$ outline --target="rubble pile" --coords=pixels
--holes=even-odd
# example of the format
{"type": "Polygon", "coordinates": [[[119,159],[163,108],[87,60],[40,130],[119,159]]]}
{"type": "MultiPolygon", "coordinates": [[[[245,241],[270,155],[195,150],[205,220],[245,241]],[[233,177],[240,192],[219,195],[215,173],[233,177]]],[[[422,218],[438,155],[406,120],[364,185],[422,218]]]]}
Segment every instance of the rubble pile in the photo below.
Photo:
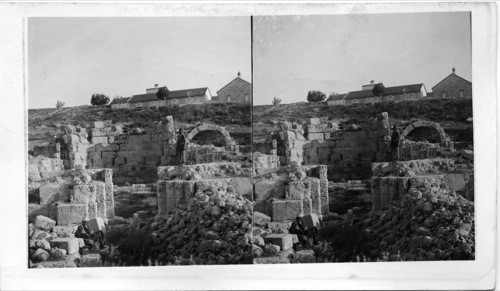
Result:
{"type": "Polygon", "coordinates": [[[373,211],[364,223],[365,231],[368,240],[367,249],[371,252],[369,257],[393,261],[432,260],[473,260],[475,256],[474,227],[474,203],[450,190],[444,182],[439,185],[426,183],[413,187],[398,201],[393,201],[385,206],[381,211],[373,211]]]}
{"type": "Polygon", "coordinates": [[[213,186],[199,191],[184,204],[179,205],[170,211],[170,215],[158,216],[152,226],[153,234],[156,238],[156,244],[158,248],[158,260],[174,264],[179,257],[181,264],[225,264],[252,263],[251,227],[252,215],[252,206],[250,201],[238,194],[230,187],[226,188],[213,186]]]}

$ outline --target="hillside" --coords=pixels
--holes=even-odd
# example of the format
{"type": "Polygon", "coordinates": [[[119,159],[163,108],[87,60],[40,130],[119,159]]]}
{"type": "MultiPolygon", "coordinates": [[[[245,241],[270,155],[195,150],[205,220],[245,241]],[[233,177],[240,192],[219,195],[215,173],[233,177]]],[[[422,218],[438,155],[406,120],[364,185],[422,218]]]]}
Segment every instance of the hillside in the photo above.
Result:
{"type": "Polygon", "coordinates": [[[466,122],[467,118],[472,117],[472,100],[444,100],[431,100],[409,101],[382,103],[371,105],[360,105],[356,104],[347,106],[339,106],[329,107],[324,103],[308,103],[304,102],[274,106],[270,105],[261,105],[253,107],[253,142],[258,143],[263,142],[266,136],[269,131],[278,131],[278,122],[286,120],[294,122],[305,123],[309,118],[318,117],[338,121],[342,124],[351,123],[361,124],[376,116],[377,113],[384,112],[388,112],[391,123],[397,123],[413,119],[419,119],[428,120],[439,123],[454,141],[468,142],[472,142],[472,123],[466,122]]]}
{"type": "Polygon", "coordinates": [[[201,123],[208,123],[220,125],[225,127],[239,144],[250,144],[251,140],[251,106],[248,104],[241,104],[234,103],[230,104],[214,104],[192,105],[176,106],[172,107],[155,109],[139,108],[128,110],[112,110],[108,107],[86,106],[71,107],[58,109],[28,109],[28,134],[30,147],[37,144],[41,144],[50,140],[56,135],[63,133],[63,127],[69,124],[78,125],[84,127],[90,127],[93,121],[109,120],[124,125],[125,130],[136,127],[144,127],[169,115],[173,116],[176,128],[192,126],[201,123]]]}

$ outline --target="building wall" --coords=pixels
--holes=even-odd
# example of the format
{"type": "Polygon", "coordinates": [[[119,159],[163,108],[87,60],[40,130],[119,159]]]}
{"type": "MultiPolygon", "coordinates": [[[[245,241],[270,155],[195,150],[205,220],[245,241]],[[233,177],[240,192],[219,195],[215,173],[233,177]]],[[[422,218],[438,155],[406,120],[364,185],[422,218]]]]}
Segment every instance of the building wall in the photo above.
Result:
{"type": "Polygon", "coordinates": [[[443,98],[442,93],[446,93],[444,98],[452,98],[456,99],[465,98],[472,98],[472,84],[469,82],[457,76],[452,74],[440,83],[432,88],[433,92],[434,98],[443,98]],[[463,97],[460,97],[460,90],[463,90],[463,97]]]}
{"type": "Polygon", "coordinates": [[[417,93],[410,93],[394,95],[391,95],[379,97],[374,97],[357,99],[345,100],[345,104],[349,105],[350,104],[370,104],[382,102],[391,102],[409,100],[417,100],[422,98],[426,96],[424,91],[423,90],[417,93]]]}
{"type": "Polygon", "coordinates": [[[218,102],[252,102],[252,88],[251,84],[250,84],[245,81],[238,78],[232,82],[228,85],[217,92],[218,96],[218,102]],[[230,100],[228,100],[228,96],[230,96],[230,100]],[[247,96],[247,99],[244,98],[247,96]]]}
{"type": "Polygon", "coordinates": [[[111,104],[111,109],[127,109],[129,108],[129,104],[128,102],[126,103],[121,103],[115,104],[111,104]]]}
{"type": "Polygon", "coordinates": [[[200,96],[184,98],[174,99],[168,99],[166,102],[166,106],[180,105],[191,104],[201,104],[206,103],[209,99],[209,97],[207,93],[205,96],[200,96]]]}
{"type": "Polygon", "coordinates": [[[390,133],[387,112],[377,115],[377,120],[370,124],[364,124],[360,130],[352,131],[340,130],[334,126],[311,121],[309,125],[302,128],[289,128],[279,133],[277,153],[280,158],[280,164],[296,166],[303,165],[328,165],[328,180],[353,179],[367,179],[371,177],[371,164],[376,161],[388,161],[391,155],[388,143],[390,133]],[[305,132],[304,136],[300,132],[305,132]]]}

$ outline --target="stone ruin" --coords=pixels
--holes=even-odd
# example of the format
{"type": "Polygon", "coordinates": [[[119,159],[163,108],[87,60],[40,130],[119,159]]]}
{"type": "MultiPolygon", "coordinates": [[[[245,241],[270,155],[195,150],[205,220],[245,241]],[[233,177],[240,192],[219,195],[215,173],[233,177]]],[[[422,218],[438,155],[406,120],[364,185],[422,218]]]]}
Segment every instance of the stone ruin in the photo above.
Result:
{"type": "Polygon", "coordinates": [[[401,134],[400,161],[393,162],[389,145],[391,133],[388,114],[384,112],[375,117],[371,123],[360,125],[349,125],[343,128],[334,122],[313,117],[306,125],[288,122],[280,123],[280,131],[269,136],[273,138],[259,148],[265,148],[267,153],[254,152],[253,156],[254,166],[254,234],[258,237],[253,240],[258,247],[254,248],[255,263],[286,263],[290,261],[290,254],[301,262],[310,262],[315,260],[309,253],[292,252],[290,248],[297,239],[294,235],[288,234],[288,228],[295,217],[301,214],[311,221],[318,219],[323,226],[333,226],[340,227],[346,223],[352,223],[355,215],[364,215],[371,211],[379,211],[389,202],[397,200],[411,189],[425,185],[433,186],[446,185],[447,190],[459,193],[473,202],[473,154],[469,151],[455,151],[453,143],[439,124],[427,121],[417,120],[406,123],[401,134]],[[412,131],[418,128],[429,129],[440,138],[438,142],[414,141],[407,138],[412,131]],[[282,253],[269,250],[269,244],[276,244],[282,253]]]}
{"type": "MultiPolygon", "coordinates": [[[[47,260],[47,256],[61,257],[58,249],[63,249],[66,255],[78,256],[77,251],[82,245],[82,241],[73,238],[76,228],[85,218],[102,230],[105,225],[116,227],[128,224],[135,228],[152,223],[155,218],[167,217],[170,212],[197,198],[198,193],[226,193],[220,197],[226,197],[232,207],[239,207],[243,200],[238,199],[251,199],[253,190],[250,167],[241,163],[230,161],[241,159],[240,148],[223,127],[204,124],[194,127],[186,137],[189,141],[200,132],[207,130],[220,132],[225,141],[224,147],[204,146],[190,143],[187,150],[188,166],[174,166],[176,134],[171,116],[143,130],[132,130],[128,133],[124,133],[123,128],[108,121],[95,122],[92,128],[87,129],[70,125],[64,129],[64,134],[55,138],[54,142],[48,145],[35,147],[30,153],[38,156],[29,156],[29,174],[28,178],[29,206],[30,236],[30,258],[40,267],[67,267],[69,262],[47,260]],[[127,219],[115,215],[117,208],[120,214],[128,214],[127,219]],[[150,184],[136,184],[143,181],[150,184]],[[52,255],[55,249],[58,255],[52,255]]],[[[238,262],[244,258],[232,257],[230,261],[238,262]]],[[[244,231],[238,235],[247,235],[244,231]]]]}

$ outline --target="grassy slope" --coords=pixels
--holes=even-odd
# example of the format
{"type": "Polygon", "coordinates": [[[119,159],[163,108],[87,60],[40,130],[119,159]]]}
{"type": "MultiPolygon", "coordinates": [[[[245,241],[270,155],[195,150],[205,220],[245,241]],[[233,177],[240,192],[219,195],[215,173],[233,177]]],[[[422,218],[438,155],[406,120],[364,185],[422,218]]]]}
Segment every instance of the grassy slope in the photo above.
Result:
{"type": "Polygon", "coordinates": [[[55,135],[63,133],[62,128],[64,125],[71,124],[86,127],[91,126],[94,121],[107,120],[111,120],[115,123],[125,124],[126,128],[139,127],[144,127],[169,115],[173,116],[174,121],[176,128],[203,123],[209,123],[224,126],[240,144],[249,144],[251,138],[250,134],[251,130],[251,106],[248,104],[238,104],[213,104],[176,106],[167,108],[153,109],[113,110],[106,107],[83,106],[58,109],[30,109],[28,112],[28,130],[30,143],[42,143],[51,140],[55,135]]]}
{"type": "Polygon", "coordinates": [[[472,124],[466,123],[466,119],[472,116],[472,100],[422,100],[420,101],[407,101],[395,103],[394,102],[370,105],[366,106],[362,105],[339,106],[329,107],[324,103],[305,103],[307,102],[280,105],[275,107],[271,105],[262,105],[253,107],[253,139],[254,143],[263,141],[268,132],[278,130],[278,121],[282,121],[287,120],[301,123],[305,123],[309,118],[318,117],[322,117],[332,120],[337,120],[343,123],[354,123],[361,124],[368,121],[378,113],[383,112],[388,112],[391,123],[410,120],[415,118],[418,119],[428,120],[440,123],[454,140],[472,141],[472,124]]]}

